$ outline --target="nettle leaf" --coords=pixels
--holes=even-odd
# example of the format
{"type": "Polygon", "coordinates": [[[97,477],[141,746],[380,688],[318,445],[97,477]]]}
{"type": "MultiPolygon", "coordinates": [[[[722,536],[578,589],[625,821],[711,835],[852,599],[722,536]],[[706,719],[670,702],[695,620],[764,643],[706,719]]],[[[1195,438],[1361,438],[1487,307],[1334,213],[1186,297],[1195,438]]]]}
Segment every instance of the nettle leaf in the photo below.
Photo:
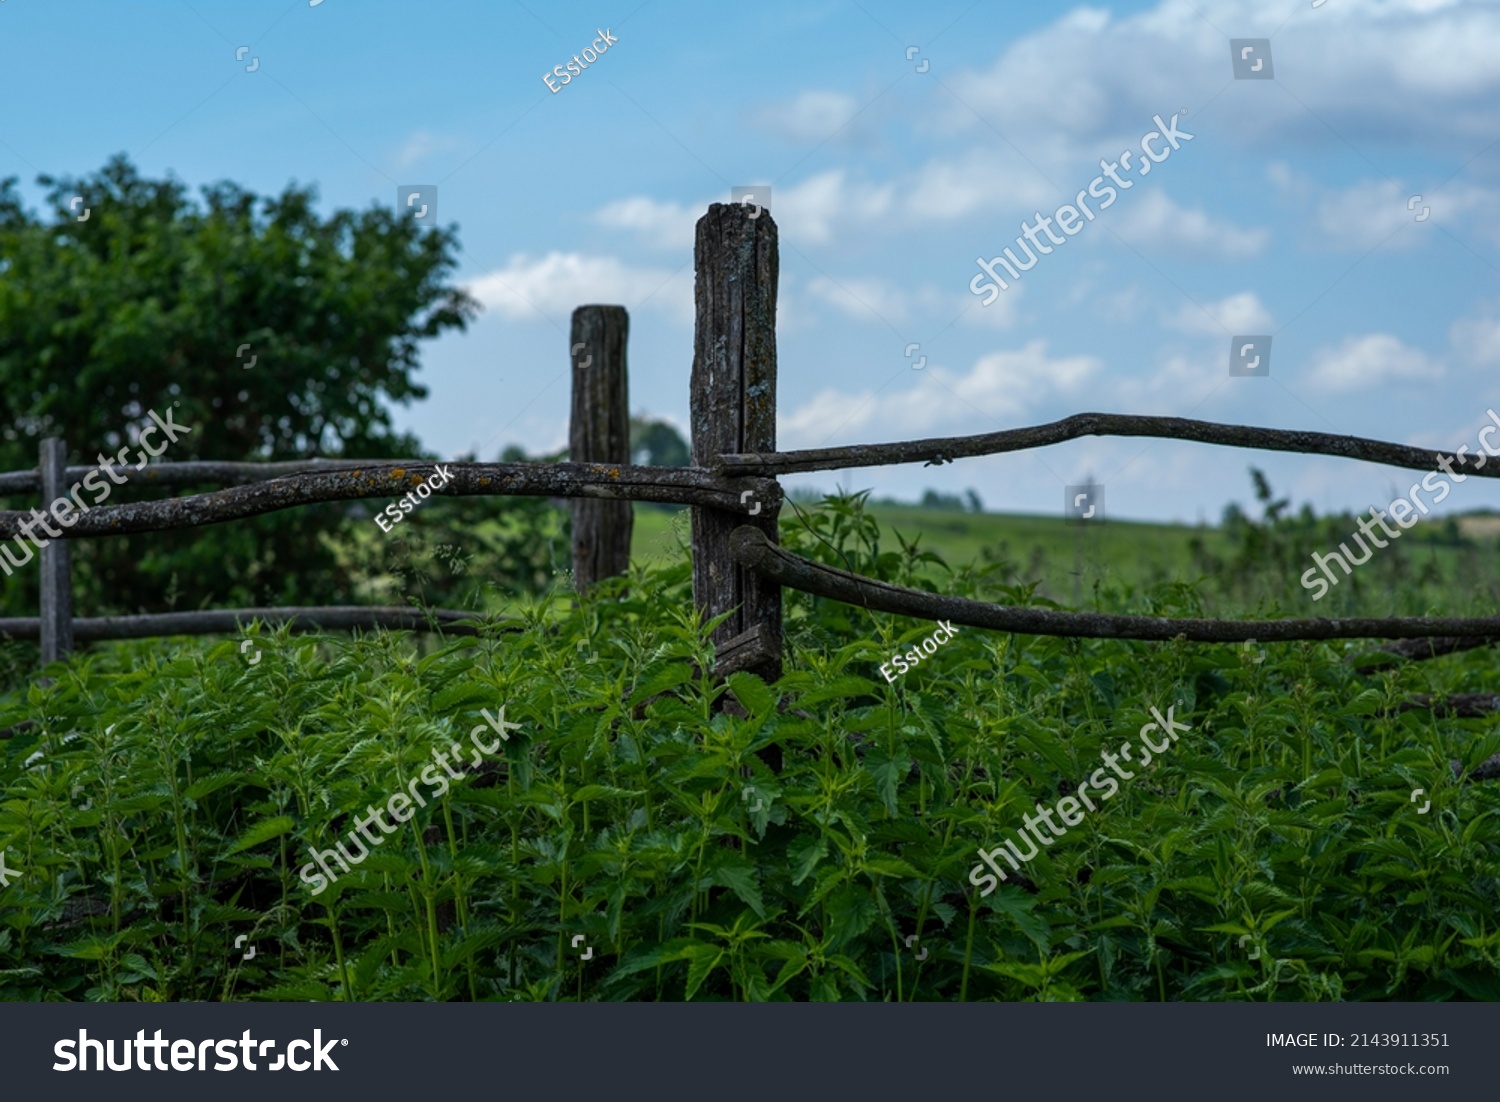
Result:
{"type": "Polygon", "coordinates": [[[1466,747],[1462,758],[1464,772],[1471,772],[1489,758],[1500,752],[1500,730],[1494,730],[1466,747]]]}
{"type": "Polygon", "coordinates": [[[474,722],[484,722],[478,715],[479,708],[486,708],[492,712],[504,702],[500,700],[494,687],[473,681],[461,681],[443,687],[432,696],[431,708],[438,713],[473,712],[476,718],[474,722]]]}
{"type": "Polygon", "coordinates": [[[1019,981],[1027,987],[1040,989],[1047,981],[1047,975],[1043,966],[1027,963],[1002,961],[983,965],[983,969],[998,975],[1019,981]]]}
{"type": "Polygon", "coordinates": [[[793,868],[793,886],[799,886],[814,873],[819,863],[827,859],[829,851],[827,838],[820,834],[801,839],[792,843],[788,849],[788,856],[791,860],[793,868]]]}
{"type": "Polygon", "coordinates": [[[278,816],[258,822],[243,834],[225,851],[226,855],[234,854],[261,844],[271,839],[293,832],[298,824],[289,816],[278,816]]]}
{"type": "Polygon", "coordinates": [[[904,860],[896,857],[877,857],[866,858],[860,865],[861,870],[875,876],[914,878],[918,878],[922,875],[904,860]]]}
{"type": "Polygon", "coordinates": [[[763,920],[766,916],[758,875],[754,866],[747,861],[727,859],[720,862],[713,871],[714,882],[721,886],[729,888],[763,920]]]}
{"type": "Polygon", "coordinates": [[[112,936],[97,936],[84,938],[62,946],[55,951],[64,956],[77,959],[98,961],[107,959],[125,939],[125,931],[112,936]]]}
{"type": "Polygon", "coordinates": [[[910,773],[912,760],[908,754],[898,752],[893,758],[885,758],[873,753],[865,755],[865,767],[875,780],[876,788],[888,815],[895,816],[898,812],[898,792],[900,784],[910,773]]]}
{"type": "Polygon", "coordinates": [[[866,678],[847,674],[836,678],[798,698],[798,706],[806,711],[832,700],[848,700],[863,697],[878,697],[882,694],[876,683],[866,678]]]}
{"type": "Polygon", "coordinates": [[[611,975],[611,980],[678,961],[687,960],[693,956],[697,947],[713,948],[692,938],[679,937],[641,951],[631,951],[611,975]]]}
{"type": "Polygon", "coordinates": [[[198,800],[228,785],[243,779],[244,774],[231,771],[221,771],[199,779],[185,789],[183,794],[187,799],[198,800]]]}
{"type": "Polygon", "coordinates": [[[879,918],[879,912],[868,891],[847,884],[838,888],[827,897],[827,906],[829,921],[829,933],[834,945],[843,946],[864,934],[879,918]]]}
{"type": "Polygon", "coordinates": [[[735,697],[750,714],[752,719],[766,715],[774,711],[779,696],[760,678],[744,672],[736,672],[726,680],[735,697]]]}
{"type": "Polygon", "coordinates": [[[599,800],[608,798],[623,799],[638,799],[646,795],[645,790],[632,790],[597,784],[589,784],[576,789],[572,794],[573,802],[580,803],[593,800],[599,800]]]}
{"type": "Polygon", "coordinates": [[[1101,672],[1090,675],[1090,680],[1101,700],[1108,709],[1113,710],[1118,705],[1115,679],[1109,672],[1101,672]]]}
{"type": "Polygon", "coordinates": [[[990,905],[997,911],[1010,917],[1023,934],[1036,945],[1039,952],[1044,956],[1051,951],[1051,931],[1046,921],[1033,913],[1037,901],[1022,889],[1006,885],[993,892],[989,898],[990,905]]]}
{"type": "Polygon", "coordinates": [[[659,670],[637,688],[629,697],[628,704],[633,707],[650,698],[661,694],[693,680],[695,676],[692,666],[684,662],[677,662],[659,670]]]}
{"type": "Polygon", "coordinates": [[[684,996],[685,1001],[691,1001],[709,975],[726,957],[726,953],[718,947],[696,942],[690,948],[688,974],[684,996]]]}

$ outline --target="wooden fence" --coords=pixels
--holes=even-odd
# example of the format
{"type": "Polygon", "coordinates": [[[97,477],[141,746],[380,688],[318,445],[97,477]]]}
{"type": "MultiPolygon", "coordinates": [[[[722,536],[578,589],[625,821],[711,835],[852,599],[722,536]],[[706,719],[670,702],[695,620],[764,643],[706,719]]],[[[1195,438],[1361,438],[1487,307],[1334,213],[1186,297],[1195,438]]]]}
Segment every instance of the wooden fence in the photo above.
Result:
{"type": "MultiPolygon", "coordinates": [[[[816,563],[778,547],[779,474],[924,461],[928,465],[1052,444],[1086,435],[1143,436],[1359,459],[1428,472],[1444,458],[1420,449],[1356,437],[1218,424],[1185,419],[1084,413],[1052,424],[973,436],[778,453],[775,441],[778,230],[768,212],[738,204],[712,204],[696,226],[696,316],[690,390],[692,467],[640,467],[628,463],[627,315],[619,306],[584,306],[575,311],[569,340],[573,390],[569,462],[553,464],[443,464],[454,474],[444,493],[465,496],[550,496],[573,498],[573,554],[575,581],[580,591],[627,568],[633,500],[691,505],[694,602],[706,619],[729,613],[714,635],[717,674],[745,670],[773,680],[782,670],[781,586],[877,610],[1000,631],[1065,636],[1220,642],[1369,638],[1410,641],[1390,647],[1393,659],[1431,656],[1500,641],[1500,617],[1238,620],[1178,619],[1010,607],[910,590],[816,563]]],[[[297,627],[429,627],[424,614],[403,608],[251,609],[95,619],[72,618],[68,540],[218,523],[318,502],[389,498],[419,484],[436,470],[435,464],[394,460],[316,460],[287,463],[163,462],[127,474],[157,487],[218,482],[229,488],[194,496],[91,508],[42,549],[40,618],[0,619],[0,633],[41,640],[44,662],[66,655],[75,640],[232,631],[243,619],[294,620],[297,627]]],[[[92,468],[65,466],[62,440],[43,441],[38,469],[0,475],[0,495],[39,491],[45,509],[92,468]]],[[[1454,455],[1446,458],[1460,474],[1500,477],[1500,466],[1454,455]]],[[[474,631],[466,613],[440,610],[432,625],[444,631],[474,631]]],[[[0,539],[17,535],[27,513],[0,510],[0,539]]]]}

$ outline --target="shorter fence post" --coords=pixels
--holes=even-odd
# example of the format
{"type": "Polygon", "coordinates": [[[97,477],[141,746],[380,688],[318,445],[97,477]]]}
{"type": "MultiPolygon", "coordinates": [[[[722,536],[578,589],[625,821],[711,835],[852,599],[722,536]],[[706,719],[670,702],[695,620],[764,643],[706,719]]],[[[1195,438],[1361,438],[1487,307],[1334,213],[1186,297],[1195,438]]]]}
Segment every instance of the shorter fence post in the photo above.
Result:
{"type": "MultiPolygon", "coordinates": [[[[628,313],[620,306],[591,305],[578,307],[572,315],[570,350],[573,383],[568,456],[573,463],[626,464],[630,463],[627,359],[628,313]]],[[[599,580],[628,573],[634,511],[630,501],[575,498],[572,502],[572,556],[575,592],[583,594],[599,580]]]]}
{"type": "MultiPolygon", "coordinates": [[[[71,550],[69,540],[49,539],[40,548],[40,657],[43,665],[60,660],[73,650],[71,569],[71,550]]],[[[62,526],[50,512],[53,502],[66,497],[66,448],[63,439],[49,436],[40,444],[41,509],[50,516],[44,523],[55,528],[62,526]]]]}

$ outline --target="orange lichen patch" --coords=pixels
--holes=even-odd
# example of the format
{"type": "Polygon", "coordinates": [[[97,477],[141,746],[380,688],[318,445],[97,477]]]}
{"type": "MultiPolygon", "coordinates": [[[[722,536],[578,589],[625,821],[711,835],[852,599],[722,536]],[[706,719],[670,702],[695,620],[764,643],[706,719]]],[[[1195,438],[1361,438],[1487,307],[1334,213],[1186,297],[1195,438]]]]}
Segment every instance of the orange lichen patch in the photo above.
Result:
{"type": "Polygon", "coordinates": [[[393,468],[391,471],[391,479],[399,479],[405,476],[405,472],[404,468],[393,468]]]}
{"type": "Polygon", "coordinates": [[[620,475],[620,471],[618,467],[609,470],[609,476],[613,479],[618,479],[620,475]]]}
{"type": "Polygon", "coordinates": [[[486,476],[479,478],[479,484],[482,486],[488,486],[490,483],[490,478],[486,476]]]}

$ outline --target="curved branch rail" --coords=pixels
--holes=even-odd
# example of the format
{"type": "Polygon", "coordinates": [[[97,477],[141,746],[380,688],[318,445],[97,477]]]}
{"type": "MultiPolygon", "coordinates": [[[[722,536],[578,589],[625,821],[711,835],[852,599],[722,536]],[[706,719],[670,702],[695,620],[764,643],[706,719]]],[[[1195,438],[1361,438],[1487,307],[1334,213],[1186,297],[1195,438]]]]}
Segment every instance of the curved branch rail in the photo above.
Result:
{"type": "Polygon", "coordinates": [[[974,627],[1023,634],[1089,638],[1115,638],[1160,641],[1182,638],[1189,641],[1231,643],[1353,638],[1479,637],[1500,635],[1500,618],[1408,618],[1296,619],[1261,621],[1239,621],[1067,612],[996,605],[964,598],[948,597],[886,583],[811,561],[771,544],[760,530],[742,525],[731,535],[731,553],[738,562],[786,586],[852,605],[929,620],[942,619],[974,627]]]}
{"type": "MultiPolygon", "coordinates": [[[[183,635],[233,634],[243,625],[257,619],[268,624],[291,623],[294,633],[370,628],[424,631],[434,629],[457,635],[477,635],[484,620],[480,615],[462,610],[435,609],[428,612],[397,606],[313,606],[309,607],[274,607],[196,611],[111,617],[77,618],[72,621],[75,640],[91,641],[183,635]]],[[[0,636],[33,640],[40,638],[41,619],[34,618],[0,618],[0,636]]]]}
{"type": "MultiPolygon", "coordinates": [[[[726,478],[702,469],[571,463],[437,464],[423,462],[358,466],[354,468],[302,473],[198,495],[113,506],[100,505],[75,516],[75,523],[67,529],[49,520],[67,538],[128,534],[214,524],[310,504],[355,499],[396,497],[418,486],[441,466],[454,475],[438,496],[535,496],[641,500],[704,506],[748,515],[752,506],[774,512],[783,498],[775,480],[760,478],[726,478]]],[[[0,538],[17,535],[29,512],[0,511],[0,538]]]]}
{"type": "Polygon", "coordinates": [[[1500,462],[1489,464],[1485,455],[1468,456],[1461,462],[1452,454],[1363,438],[1318,432],[1257,428],[1179,418],[1095,413],[1082,413],[1048,424],[979,435],[782,452],[725,454],[713,461],[710,469],[727,476],[768,475],[886,465],[923,461],[932,466],[960,458],[1009,452],[1045,446],[1091,435],[1150,437],[1307,454],[1327,454],[1419,470],[1432,470],[1446,457],[1459,474],[1500,478],[1500,462]]]}
{"type": "MultiPolygon", "coordinates": [[[[267,462],[212,461],[152,462],[139,471],[130,466],[113,468],[129,483],[152,486],[174,486],[210,483],[234,485],[258,482],[300,473],[371,468],[406,467],[417,461],[409,459],[377,459],[373,460],[320,458],[308,460],[267,462]]],[[[0,495],[38,492],[41,488],[41,476],[38,469],[0,473],[0,495]]],[[[71,466],[66,468],[65,479],[69,484],[77,483],[97,467],[92,466],[71,466]]]]}

